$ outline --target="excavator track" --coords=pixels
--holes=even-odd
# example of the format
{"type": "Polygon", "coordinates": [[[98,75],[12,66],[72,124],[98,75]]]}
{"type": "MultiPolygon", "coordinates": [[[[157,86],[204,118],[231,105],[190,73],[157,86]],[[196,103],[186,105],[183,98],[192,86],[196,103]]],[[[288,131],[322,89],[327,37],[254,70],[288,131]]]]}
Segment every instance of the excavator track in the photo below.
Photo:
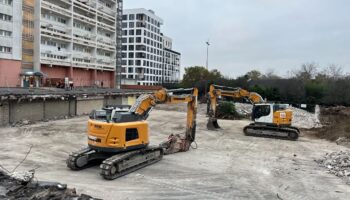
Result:
{"type": "Polygon", "coordinates": [[[244,128],[244,132],[246,136],[266,137],[290,140],[295,141],[298,139],[300,132],[298,128],[294,127],[283,127],[273,126],[261,125],[253,123],[249,125],[244,128]]]}
{"type": "Polygon", "coordinates": [[[147,166],[155,163],[161,160],[163,156],[163,148],[156,146],[154,147],[148,147],[145,149],[137,150],[125,153],[118,154],[111,157],[103,161],[100,167],[101,171],[101,175],[104,179],[109,180],[113,180],[147,166]]]}
{"type": "Polygon", "coordinates": [[[92,165],[96,165],[95,164],[93,161],[99,160],[103,160],[109,157],[110,155],[108,154],[97,152],[94,150],[88,147],[85,148],[75,152],[71,153],[66,161],[67,167],[75,171],[82,170],[92,166],[92,165]]]}

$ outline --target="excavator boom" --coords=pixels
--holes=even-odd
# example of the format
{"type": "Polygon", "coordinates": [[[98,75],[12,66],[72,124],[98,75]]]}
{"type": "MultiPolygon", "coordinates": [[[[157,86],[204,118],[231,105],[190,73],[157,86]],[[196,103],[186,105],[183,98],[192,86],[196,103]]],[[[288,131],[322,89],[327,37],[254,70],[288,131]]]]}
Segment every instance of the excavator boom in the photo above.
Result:
{"type": "Polygon", "coordinates": [[[219,129],[220,127],[217,121],[216,115],[217,107],[217,103],[218,97],[223,97],[221,96],[236,98],[242,98],[246,99],[253,104],[262,103],[266,102],[265,101],[259,94],[254,92],[250,92],[241,88],[225,87],[226,86],[211,85],[209,91],[209,110],[208,114],[209,118],[207,125],[207,129],[212,130],[219,129]]]}

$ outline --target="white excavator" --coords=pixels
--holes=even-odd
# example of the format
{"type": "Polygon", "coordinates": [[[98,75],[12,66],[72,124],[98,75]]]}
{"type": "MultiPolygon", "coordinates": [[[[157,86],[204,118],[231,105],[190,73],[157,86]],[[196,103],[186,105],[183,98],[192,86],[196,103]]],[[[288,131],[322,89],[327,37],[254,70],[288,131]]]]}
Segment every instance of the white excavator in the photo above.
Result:
{"type": "Polygon", "coordinates": [[[209,109],[208,115],[209,117],[207,127],[210,131],[211,130],[221,129],[217,121],[216,114],[218,103],[218,99],[225,97],[231,97],[235,99],[241,98],[245,99],[253,105],[252,118],[253,123],[243,128],[245,135],[250,136],[254,136],[273,137],[286,139],[293,140],[297,140],[299,136],[300,132],[298,128],[292,126],[293,111],[289,109],[289,105],[285,104],[267,103],[259,94],[254,92],[250,92],[241,88],[235,88],[216,85],[211,85],[209,92],[209,99],[208,103],[209,109]]]}

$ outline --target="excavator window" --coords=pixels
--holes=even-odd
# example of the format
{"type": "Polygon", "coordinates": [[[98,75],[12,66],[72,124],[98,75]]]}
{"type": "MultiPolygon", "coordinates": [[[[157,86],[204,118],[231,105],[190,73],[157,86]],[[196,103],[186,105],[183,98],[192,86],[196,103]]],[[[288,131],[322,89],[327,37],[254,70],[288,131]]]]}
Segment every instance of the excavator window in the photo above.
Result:
{"type": "Polygon", "coordinates": [[[274,107],[274,112],[286,110],[288,107],[288,105],[284,104],[275,104],[274,107]]]}
{"type": "Polygon", "coordinates": [[[253,120],[258,119],[264,116],[268,116],[270,114],[271,110],[270,105],[256,105],[258,106],[254,106],[253,111],[253,115],[252,113],[253,120]]]}
{"type": "Polygon", "coordinates": [[[126,142],[138,139],[139,137],[138,132],[139,131],[135,128],[131,129],[126,129],[126,142]]]}

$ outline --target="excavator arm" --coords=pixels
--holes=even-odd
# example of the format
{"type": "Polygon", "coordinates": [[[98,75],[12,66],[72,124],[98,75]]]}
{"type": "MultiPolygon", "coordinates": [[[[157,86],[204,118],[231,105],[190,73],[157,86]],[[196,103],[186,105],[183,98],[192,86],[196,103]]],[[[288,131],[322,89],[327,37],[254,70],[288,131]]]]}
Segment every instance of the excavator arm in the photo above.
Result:
{"type": "Polygon", "coordinates": [[[241,88],[225,87],[226,86],[211,85],[209,91],[209,102],[208,100],[209,108],[208,114],[209,118],[208,123],[207,125],[208,129],[212,130],[220,128],[220,126],[218,125],[216,117],[217,105],[218,98],[224,96],[224,97],[241,98],[247,99],[249,101],[253,104],[262,103],[266,102],[265,101],[258,93],[254,92],[250,92],[241,88]]]}
{"type": "Polygon", "coordinates": [[[186,131],[185,135],[174,134],[170,135],[167,141],[162,143],[161,145],[165,150],[165,154],[188,151],[193,141],[195,141],[196,127],[197,102],[198,96],[198,88],[192,88],[190,89],[182,89],[170,90],[162,89],[152,94],[146,94],[141,96],[137,99],[135,104],[130,108],[130,112],[134,114],[143,118],[144,120],[148,118],[149,114],[155,105],[160,104],[174,104],[187,103],[187,114],[186,131]]]}

